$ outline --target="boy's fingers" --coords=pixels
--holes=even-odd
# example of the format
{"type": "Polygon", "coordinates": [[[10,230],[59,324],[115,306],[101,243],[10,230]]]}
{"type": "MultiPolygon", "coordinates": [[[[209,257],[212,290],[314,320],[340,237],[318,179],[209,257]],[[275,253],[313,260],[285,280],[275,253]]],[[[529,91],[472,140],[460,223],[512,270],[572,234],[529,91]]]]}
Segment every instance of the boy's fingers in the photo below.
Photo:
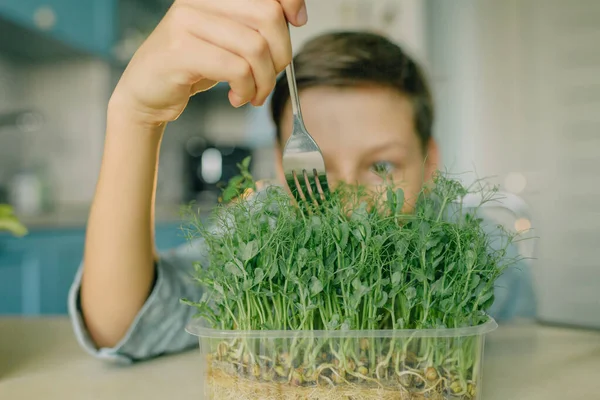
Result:
{"type": "Polygon", "coordinates": [[[256,22],[253,27],[265,38],[268,43],[273,63],[276,73],[280,72],[292,61],[292,52],[290,34],[284,14],[280,4],[273,0],[262,0],[262,7],[257,7],[251,10],[253,13],[253,18],[256,22]]]}
{"type": "MultiPolygon", "coordinates": [[[[225,19],[232,20],[247,26],[261,34],[269,45],[269,49],[276,73],[280,72],[290,63],[292,56],[291,43],[285,15],[281,4],[276,0],[230,0],[226,1],[204,0],[181,0],[204,14],[205,13],[219,16],[225,19]]],[[[290,1],[298,2],[298,0],[284,0],[289,2],[290,1]]]]}
{"type": "Polygon", "coordinates": [[[228,82],[233,93],[230,97],[233,106],[238,107],[254,99],[256,95],[256,86],[251,66],[246,59],[206,41],[194,37],[189,39],[189,43],[182,44],[183,51],[181,55],[170,61],[178,64],[175,68],[179,69],[183,68],[182,77],[173,77],[179,81],[183,82],[187,81],[192,82],[192,88],[200,89],[203,87],[201,80],[207,79],[209,84],[213,82],[228,82]],[[222,67],[227,64],[227,68],[222,67]]]}
{"type": "Polygon", "coordinates": [[[251,100],[254,105],[260,105],[265,101],[275,84],[277,75],[273,63],[268,42],[257,31],[229,19],[209,14],[205,14],[194,11],[188,29],[191,34],[196,37],[244,58],[251,67],[256,87],[256,96],[251,100]]]}
{"type": "Polygon", "coordinates": [[[308,17],[305,0],[278,0],[282,7],[285,14],[286,19],[291,23],[296,26],[301,26],[307,23],[308,17]]]}

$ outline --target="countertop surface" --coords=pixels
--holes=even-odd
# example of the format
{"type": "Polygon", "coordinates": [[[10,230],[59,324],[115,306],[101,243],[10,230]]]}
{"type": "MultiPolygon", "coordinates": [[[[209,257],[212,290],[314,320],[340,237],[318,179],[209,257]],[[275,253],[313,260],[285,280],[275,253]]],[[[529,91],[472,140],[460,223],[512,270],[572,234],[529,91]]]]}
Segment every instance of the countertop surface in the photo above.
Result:
{"type": "MultiPolygon", "coordinates": [[[[79,348],[72,333],[69,319],[62,317],[33,319],[0,318],[0,399],[7,400],[67,400],[71,399],[100,400],[127,399],[163,400],[171,398],[184,399],[200,399],[201,383],[199,357],[197,350],[161,358],[131,366],[119,367],[93,359],[79,348]]],[[[600,332],[541,326],[526,321],[503,326],[488,336],[485,351],[483,400],[600,400],[600,332]]]]}

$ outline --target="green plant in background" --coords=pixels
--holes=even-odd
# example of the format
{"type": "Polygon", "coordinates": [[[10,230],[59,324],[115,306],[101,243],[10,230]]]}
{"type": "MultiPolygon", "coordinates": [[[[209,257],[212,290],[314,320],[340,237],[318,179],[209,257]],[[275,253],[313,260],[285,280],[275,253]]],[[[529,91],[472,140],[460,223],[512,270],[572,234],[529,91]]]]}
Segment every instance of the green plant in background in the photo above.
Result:
{"type": "MultiPolygon", "coordinates": [[[[196,266],[195,280],[208,289],[199,302],[183,301],[197,308],[198,314],[212,328],[226,330],[268,330],[331,331],[457,328],[484,324],[489,318],[486,313],[494,300],[494,283],[506,268],[518,260],[505,260],[506,250],[515,237],[501,230],[503,245],[498,251],[490,248],[491,237],[484,232],[480,219],[462,209],[459,200],[471,191],[441,173],[436,175],[433,186],[422,192],[411,213],[403,213],[404,193],[389,183],[379,193],[368,193],[364,188],[342,185],[334,191],[324,207],[296,206],[282,187],[271,187],[248,201],[218,207],[208,225],[194,219],[189,232],[203,238],[209,250],[209,264],[196,266]]],[[[235,371],[266,383],[287,383],[293,386],[353,384],[363,387],[387,387],[397,385],[408,392],[430,398],[435,393],[467,398],[475,398],[477,380],[475,364],[480,356],[476,338],[414,338],[404,339],[298,339],[290,343],[257,343],[247,340],[220,343],[213,357],[216,369],[235,371]]],[[[225,191],[233,197],[237,189],[253,186],[246,164],[242,165],[242,178],[235,178],[225,191]]],[[[495,200],[493,189],[481,202],[495,200]]]]}
{"type": "Polygon", "coordinates": [[[7,231],[12,234],[16,236],[23,236],[27,234],[27,230],[25,226],[20,222],[14,213],[13,208],[6,204],[0,204],[0,231],[7,231]]]}

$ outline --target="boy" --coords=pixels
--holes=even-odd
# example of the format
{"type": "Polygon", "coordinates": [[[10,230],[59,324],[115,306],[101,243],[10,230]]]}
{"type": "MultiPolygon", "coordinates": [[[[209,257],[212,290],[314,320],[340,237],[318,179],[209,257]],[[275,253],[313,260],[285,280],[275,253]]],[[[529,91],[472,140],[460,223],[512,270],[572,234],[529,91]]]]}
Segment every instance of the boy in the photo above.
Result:
{"type": "MultiPolygon", "coordinates": [[[[179,304],[179,298],[198,299],[201,291],[189,277],[193,262],[205,259],[202,240],[158,257],[153,247],[153,204],[159,146],[166,123],[177,118],[184,109],[191,95],[211,88],[217,81],[230,83],[229,101],[236,108],[248,102],[256,106],[263,104],[275,85],[277,76],[291,60],[291,45],[286,20],[296,26],[306,24],[307,16],[303,0],[176,0],[166,16],[134,56],[114,92],[109,104],[105,150],[98,185],[89,220],[83,266],[74,283],[69,300],[69,307],[78,339],[87,351],[100,358],[128,362],[182,350],[196,344],[196,339],[183,330],[195,309],[179,304]]],[[[321,36],[306,45],[294,60],[305,122],[323,152],[331,186],[340,181],[377,186],[382,170],[392,175],[395,181],[402,181],[408,205],[435,170],[438,159],[437,147],[431,136],[433,117],[432,99],[420,68],[397,46],[379,36],[362,33],[342,33],[321,36]]],[[[271,106],[280,152],[291,132],[291,112],[285,78],[279,80],[273,94],[271,106]]],[[[507,287],[497,294],[494,316],[509,317],[516,313],[515,299],[520,299],[520,277],[505,273],[503,285],[507,287]]],[[[282,168],[279,154],[276,168],[281,179],[282,168]]]]}

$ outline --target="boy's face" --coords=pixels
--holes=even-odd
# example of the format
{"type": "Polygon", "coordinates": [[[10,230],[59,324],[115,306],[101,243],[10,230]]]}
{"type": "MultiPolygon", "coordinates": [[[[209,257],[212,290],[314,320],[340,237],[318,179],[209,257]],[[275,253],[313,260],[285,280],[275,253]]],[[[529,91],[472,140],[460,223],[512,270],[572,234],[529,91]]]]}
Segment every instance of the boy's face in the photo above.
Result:
{"type": "MultiPolygon", "coordinates": [[[[332,87],[316,87],[302,90],[300,94],[301,106],[306,127],[319,146],[324,156],[329,184],[334,186],[341,181],[351,184],[359,184],[374,188],[383,182],[377,171],[386,172],[393,177],[394,182],[404,190],[406,200],[405,211],[409,211],[425,182],[430,180],[438,162],[438,153],[434,141],[428,143],[424,152],[420,138],[415,133],[413,111],[410,101],[394,89],[372,86],[342,88],[332,87]]],[[[282,137],[284,145],[291,134],[292,122],[291,106],[289,102],[283,115],[282,125],[282,137]]],[[[277,171],[280,181],[285,183],[281,159],[281,152],[277,158],[277,171]]]]}

